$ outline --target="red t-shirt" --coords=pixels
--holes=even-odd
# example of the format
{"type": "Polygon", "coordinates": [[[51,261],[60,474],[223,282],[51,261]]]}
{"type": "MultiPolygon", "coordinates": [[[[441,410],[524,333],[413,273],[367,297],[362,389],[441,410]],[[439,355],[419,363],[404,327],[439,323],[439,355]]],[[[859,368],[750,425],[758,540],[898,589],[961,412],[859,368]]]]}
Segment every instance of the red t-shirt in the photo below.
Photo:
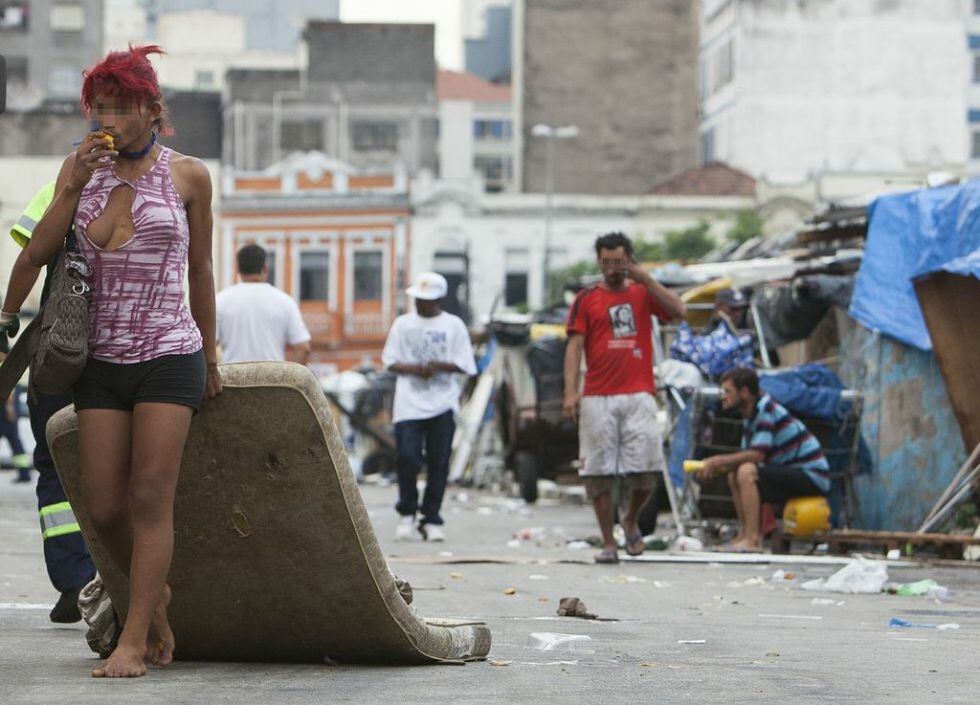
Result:
{"type": "Polygon", "coordinates": [[[569,312],[567,324],[567,334],[579,333],[585,337],[584,346],[587,369],[583,394],[587,396],[606,396],[644,392],[655,393],[653,369],[652,334],[651,316],[655,315],[665,323],[671,318],[644,285],[633,283],[621,291],[610,291],[598,286],[585,289],[578,294],[569,312]]]}

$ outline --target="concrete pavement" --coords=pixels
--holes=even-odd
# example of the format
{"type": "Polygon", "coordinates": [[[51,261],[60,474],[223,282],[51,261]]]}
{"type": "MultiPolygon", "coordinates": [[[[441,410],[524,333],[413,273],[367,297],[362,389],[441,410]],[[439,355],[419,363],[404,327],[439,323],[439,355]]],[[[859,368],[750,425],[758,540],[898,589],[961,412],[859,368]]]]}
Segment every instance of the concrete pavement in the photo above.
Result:
{"type": "Polygon", "coordinates": [[[980,571],[975,567],[910,567],[890,570],[891,580],[908,581],[931,577],[955,591],[952,603],[884,595],[816,595],[798,588],[800,580],[830,575],[835,567],[793,566],[797,581],[771,581],[775,566],[632,564],[605,566],[563,561],[588,561],[592,552],[567,550],[565,540],[595,533],[589,509],[548,503],[527,510],[516,501],[469,491],[450,491],[446,511],[448,541],[444,544],[394,543],[394,488],[365,487],[362,492],[393,570],[414,585],[418,612],[427,617],[462,617],[487,620],[495,633],[490,662],[453,666],[398,668],[351,666],[179,663],[135,681],[94,680],[87,676],[96,661],[83,640],[84,627],[51,625],[46,615],[56,596],[45,574],[32,488],[9,484],[10,473],[1,473],[0,490],[0,701],[6,705],[62,703],[202,703],[437,702],[701,702],[888,703],[977,702],[980,571]],[[591,654],[539,652],[526,645],[532,631],[590,635],[591,654]],[[593,622],[554,616],[558,601],[563,596],[579,596],[592,612],[617,621],[593,622]],[[959,623],[959,630],[888,628],[892,616],[916,622],[959,623]],[[522,528],[544,528],[543,538],[507,545],[522,528]],[[501,563],[446,563],[477,558],[512,561],[501,563]]]}

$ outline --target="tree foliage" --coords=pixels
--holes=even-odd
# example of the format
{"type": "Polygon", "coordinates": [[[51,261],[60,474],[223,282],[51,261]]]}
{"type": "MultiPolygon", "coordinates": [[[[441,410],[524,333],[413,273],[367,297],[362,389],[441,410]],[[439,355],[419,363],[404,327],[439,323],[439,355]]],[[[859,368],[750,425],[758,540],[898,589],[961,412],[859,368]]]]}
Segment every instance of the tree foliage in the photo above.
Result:
{"type": "Polygon", "coordinates": [[[740,244],[763,234],[763,220],[754,210],[743,210],[736,213],[735,222],[729,230],[727,234],[728,240],[736,242],[740,244]]]}
{"type": "Polygon", "coordinates": [[[709,233],[710,225],[707,220],[701,219],[698,224],[679,231],[668,231],[665,236],[665,252],[667,259],[685,261],[696,260],[708,253],[716,246],[714,239],[709,233]]]}

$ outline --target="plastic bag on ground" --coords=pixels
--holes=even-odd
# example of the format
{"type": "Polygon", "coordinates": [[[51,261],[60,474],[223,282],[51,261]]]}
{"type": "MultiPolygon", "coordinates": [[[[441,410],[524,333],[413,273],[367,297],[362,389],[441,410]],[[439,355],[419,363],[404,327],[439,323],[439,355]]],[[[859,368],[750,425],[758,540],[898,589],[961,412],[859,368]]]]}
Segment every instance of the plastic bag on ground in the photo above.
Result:
{"type": "Polygon", "coordinates": [[[557,651],[587,654],[595,653],[590,646],[592,637],[585,635],[539,632],[541,633],[531,633],[528,638],[527,646],[542,651],[557,651]]]}
{"type": "Polygon", "coordinates": [[[810,581],[802,585],[803,589],[809,590],[826,591],[853,594],[871,594],[880,592],[888,579],[887,568],[883,563],[872,561],[859,557],[826,579],[819,579],[810,581]]]}

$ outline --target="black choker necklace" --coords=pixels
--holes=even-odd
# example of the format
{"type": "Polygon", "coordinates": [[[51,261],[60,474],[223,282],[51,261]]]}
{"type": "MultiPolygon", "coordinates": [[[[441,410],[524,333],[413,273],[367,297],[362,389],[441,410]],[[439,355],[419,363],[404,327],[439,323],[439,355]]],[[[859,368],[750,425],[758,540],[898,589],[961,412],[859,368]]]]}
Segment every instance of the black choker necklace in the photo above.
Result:
{"type": "Polygon", "coordinates": [[[155,131],[151,131],[151,140],[142,150],[135,152],[130,152],[118,151],[118,157],[126,159],[135,160],[143,158],[148,154],[155,144],[157,139],[157,135],[155,131]]]}

